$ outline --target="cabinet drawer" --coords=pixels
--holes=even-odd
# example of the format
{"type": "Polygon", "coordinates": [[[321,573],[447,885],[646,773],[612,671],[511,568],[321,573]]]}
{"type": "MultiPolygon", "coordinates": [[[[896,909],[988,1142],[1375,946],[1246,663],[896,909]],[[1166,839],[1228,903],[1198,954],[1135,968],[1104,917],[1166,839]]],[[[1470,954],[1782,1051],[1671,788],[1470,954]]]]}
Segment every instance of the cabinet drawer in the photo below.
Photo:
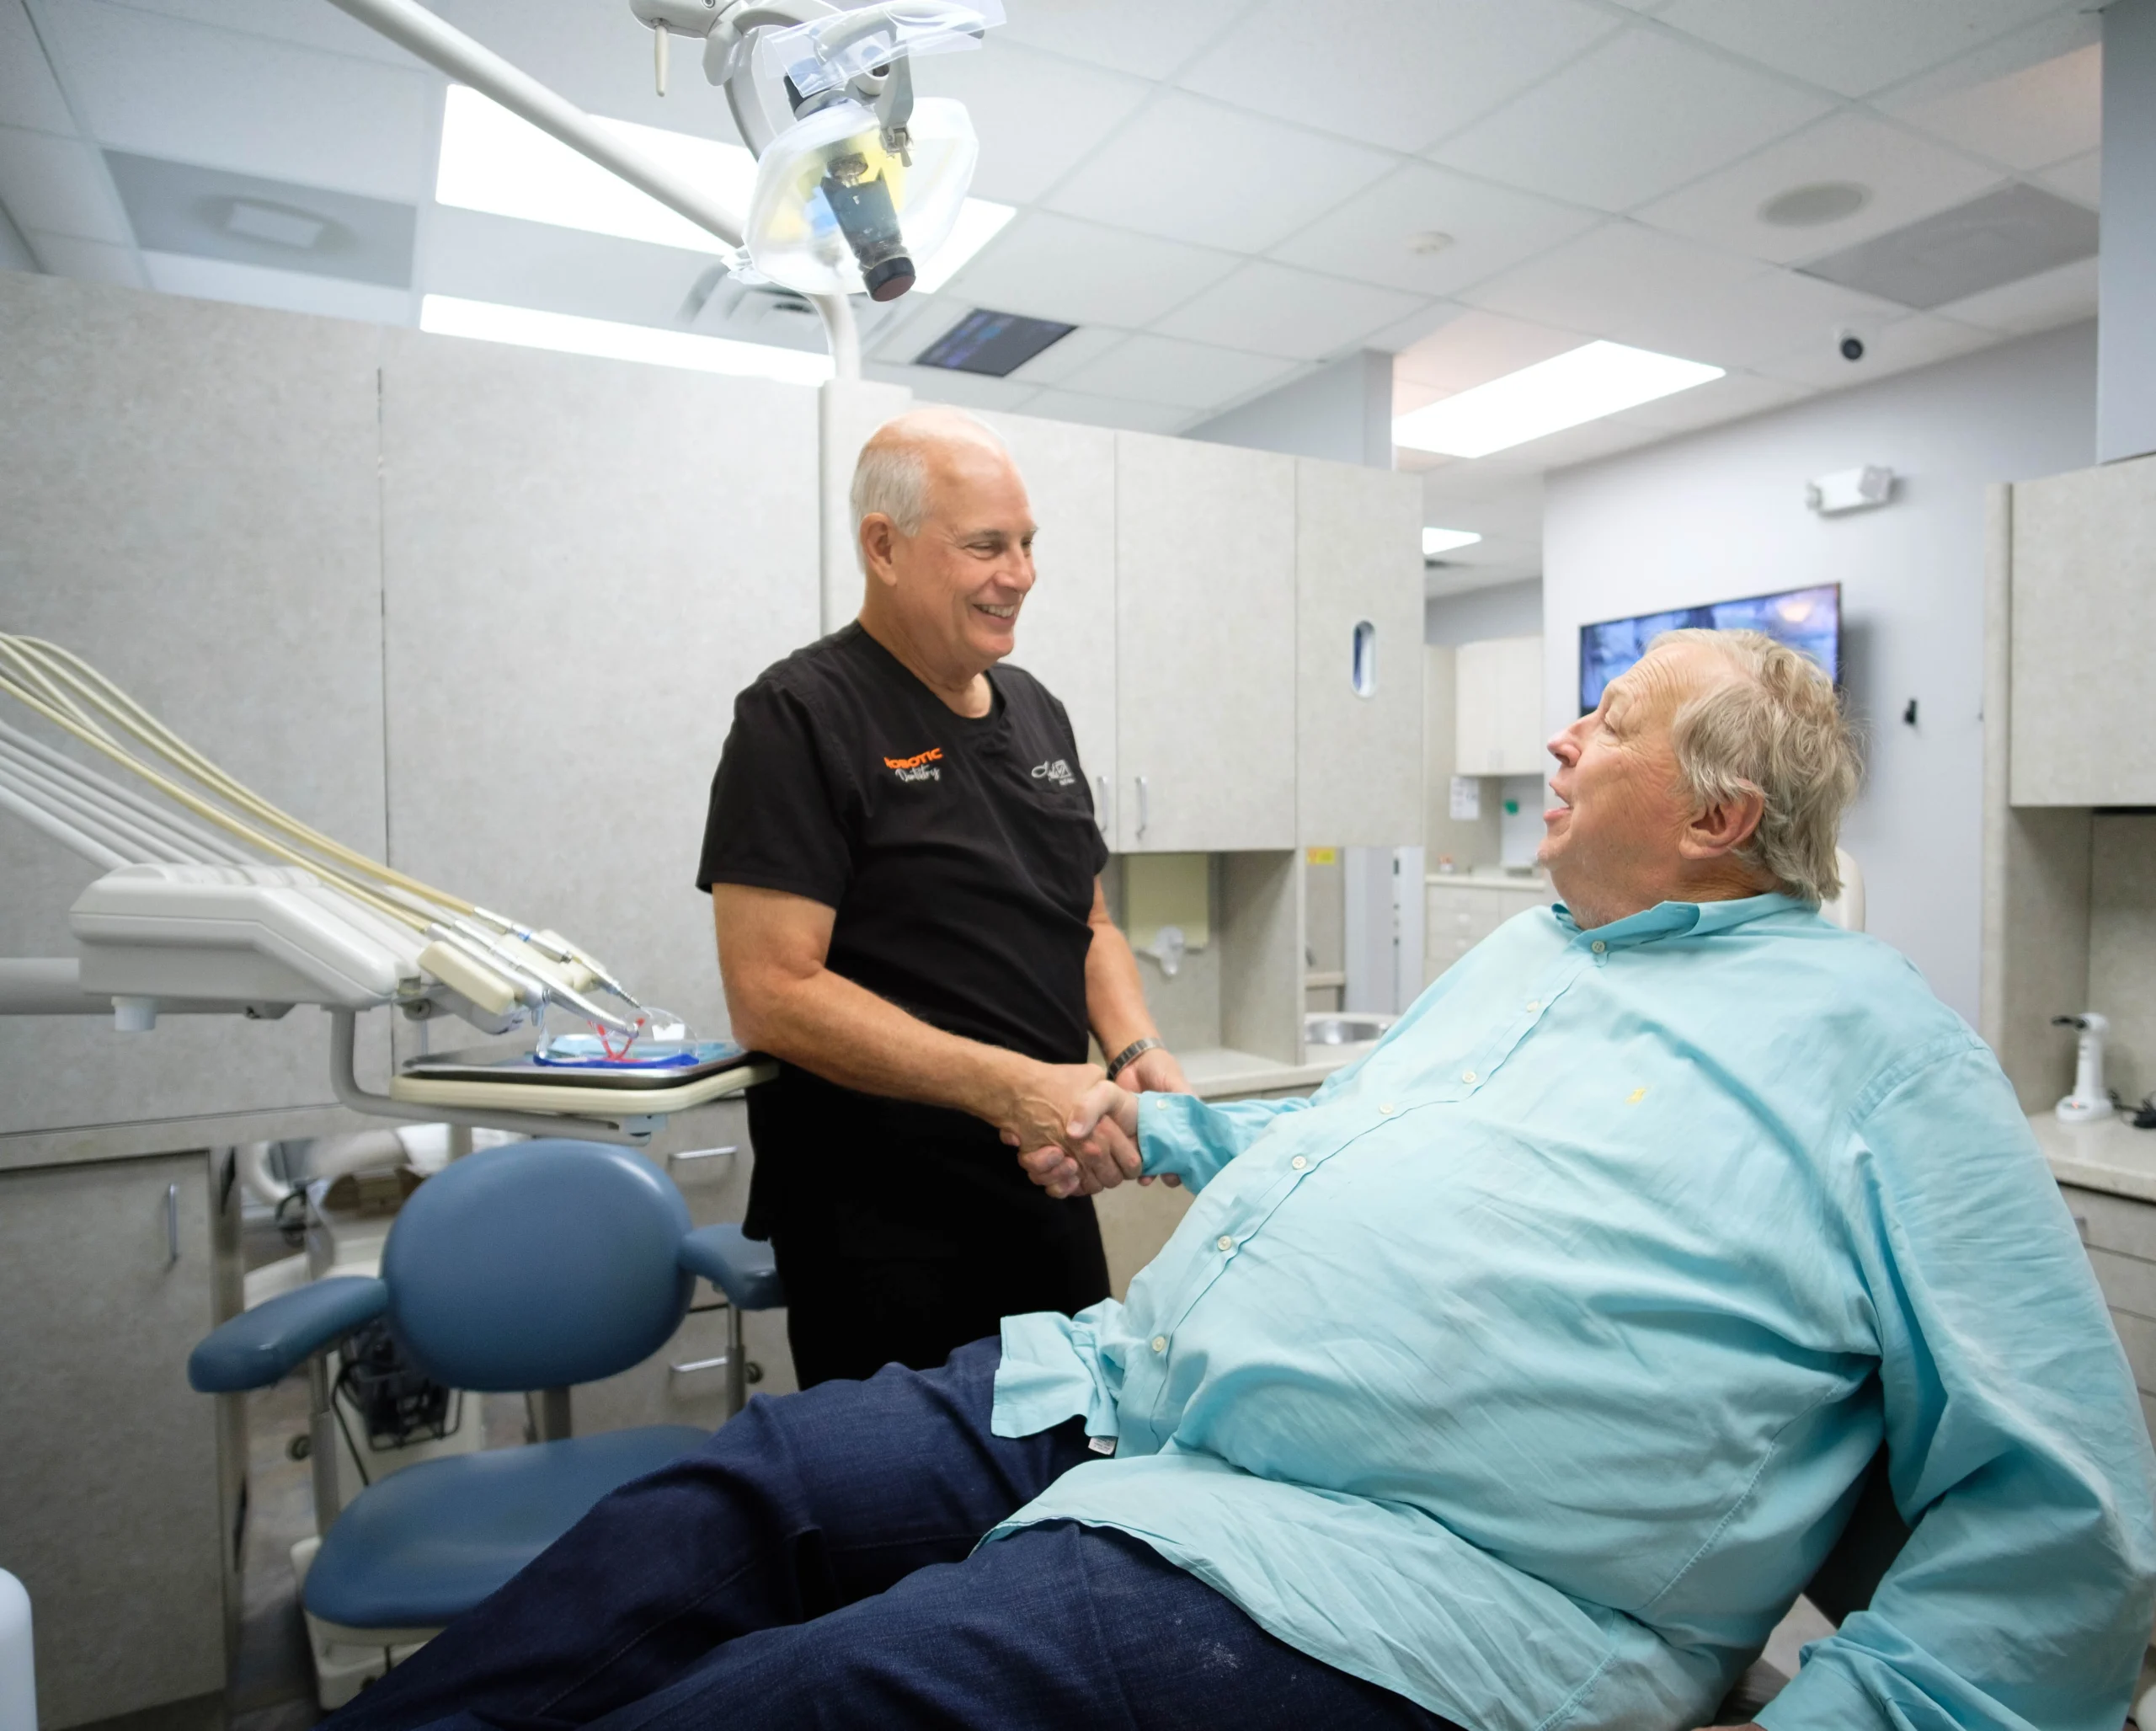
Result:
{"type": "Polygon", "coordinates": [[[2125,1351],[2137,1387],[2145,1393],[2156,1392],[2156,1322],[2124,1312],[2112,1311],[2112,1319],[2125,1351]]]}
{"type": "Polygon", "coordinates": [[[2156,1263],[2156,1205],[2062,1183],[2060,1190],[2085,1245],[2156,1263]]]}
{"type": "Polygon", "coordinates": [[[2115,1311],[2127,1312],[2145,1318],[2156,1319],[2156,1263],[2091,1246],[2087,1253],[2108,1306],[2115,1311]]]}

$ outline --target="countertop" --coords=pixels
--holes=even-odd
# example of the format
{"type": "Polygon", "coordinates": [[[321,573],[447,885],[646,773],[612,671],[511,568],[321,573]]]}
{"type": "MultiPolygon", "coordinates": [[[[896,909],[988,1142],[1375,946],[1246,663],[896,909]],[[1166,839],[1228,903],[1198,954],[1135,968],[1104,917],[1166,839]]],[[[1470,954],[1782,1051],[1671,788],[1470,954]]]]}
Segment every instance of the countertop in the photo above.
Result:
{"type": "Polygon", "coordinates": [[[1299,1065],[1230,1049],[1198,1049],[1176,1053],[1193,1093],[1202,1098],[1218,1100],[1310,1090],[1331,1073],[1374,1049],[1374,1042],[1332,1047],[1312,1047],[1305,1063],[1299,1065]]]}
{"type": "Polygon", "coordinates": [[[2061,1183],[2145,1201],[2156,1202],[2156,1130],[2134,1129],[2126,1114],[2083,1124],[2062,1124],[2052,1112],[2030,1114],[2029,1122],[2057,1179],[2061,1183]]]}
{"type": "Polygon", "coordinates": [[[1425,875],[1426,884],[1430,887],[1506,890],[1524,890],[1543,893],[1550,893],[1551,886],[1548,877],[1540,873],[1511,873],[1497,868],[1478,868],[1467,872],[1428,872],[1425,875]]]}

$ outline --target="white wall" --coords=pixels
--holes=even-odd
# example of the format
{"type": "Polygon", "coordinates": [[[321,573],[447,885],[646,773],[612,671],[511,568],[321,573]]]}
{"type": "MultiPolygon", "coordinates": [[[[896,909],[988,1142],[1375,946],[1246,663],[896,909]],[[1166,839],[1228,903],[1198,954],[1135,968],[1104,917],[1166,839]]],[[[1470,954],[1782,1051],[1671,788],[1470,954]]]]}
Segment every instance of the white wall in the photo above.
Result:
{"type": "Polygon", "coordinates": [[[1591,621],[1829,581],[1844,585],[1845,677],[1853,711],[1870,729],[1868,783],[1844,836],[1865,870],[1870,930],[1908,954],[1945,1001],[1973,1023],[1978,992],[1983,487],[2069,470],[2095,460],[2095,327],[2083,323],[1548,478],[1545,531],[1545,711],[1553,729],[1577,713],[1578,627],[1591,621]],[[1900,478],[1889,507],[1822,520],[1804,507],[1806,478],[1866,462],[1891,465],[1900,478]],[[1919,725],[1900,720],[1910,697],[1919,700],[1919,725]]]}

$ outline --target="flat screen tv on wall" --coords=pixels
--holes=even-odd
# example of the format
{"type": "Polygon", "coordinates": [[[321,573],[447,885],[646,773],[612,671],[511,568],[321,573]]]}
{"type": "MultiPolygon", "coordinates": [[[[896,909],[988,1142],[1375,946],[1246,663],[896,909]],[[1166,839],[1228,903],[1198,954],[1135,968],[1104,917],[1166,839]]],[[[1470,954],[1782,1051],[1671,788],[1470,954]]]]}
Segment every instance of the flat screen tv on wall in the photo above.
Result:
{"type": "Polygon", "coordinates": [[[1758,630],[1809,655],[1838,684],[1841,677],[1840,585],[1833,584],[1645,614],[1582,626],[1579,662],[1580,713],[1589,713],[1598,705],[1605,687],[1638,661],[1655,637],[1665,631],[1690,628],[1758,630]]]}

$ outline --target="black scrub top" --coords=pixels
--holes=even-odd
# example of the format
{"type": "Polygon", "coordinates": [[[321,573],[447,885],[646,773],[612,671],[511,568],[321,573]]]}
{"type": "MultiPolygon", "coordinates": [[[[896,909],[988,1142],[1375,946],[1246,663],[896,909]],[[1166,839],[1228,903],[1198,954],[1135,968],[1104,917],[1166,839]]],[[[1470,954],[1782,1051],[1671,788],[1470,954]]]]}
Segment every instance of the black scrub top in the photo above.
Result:
{"type": "MultiPolygon", "coordinates": [[[[991,711],[976,720],[957,714],[856,622],[776,663],[741,692],[714,780],[697,888],[728,882],[802,895],[835,910],[826,966],[939,1028],[1055,1064],[1084,1062],[1089,1049],[1084,979],[1095,881],[1107,856],[1064,707],[1022,669],[991,670],[991,711]]],[[[1053,1199],[1032,1183],[993,1128],[964,1113],[865,1096],[783,1064],[779,1079],[750,1092],[750,1128],[757,1154],[747,1229],[752,1236],[814,1232],[825,1250],[854,1256],[948,1256],[1096,1232],[1091,1209],[1053,1199]]]]}

